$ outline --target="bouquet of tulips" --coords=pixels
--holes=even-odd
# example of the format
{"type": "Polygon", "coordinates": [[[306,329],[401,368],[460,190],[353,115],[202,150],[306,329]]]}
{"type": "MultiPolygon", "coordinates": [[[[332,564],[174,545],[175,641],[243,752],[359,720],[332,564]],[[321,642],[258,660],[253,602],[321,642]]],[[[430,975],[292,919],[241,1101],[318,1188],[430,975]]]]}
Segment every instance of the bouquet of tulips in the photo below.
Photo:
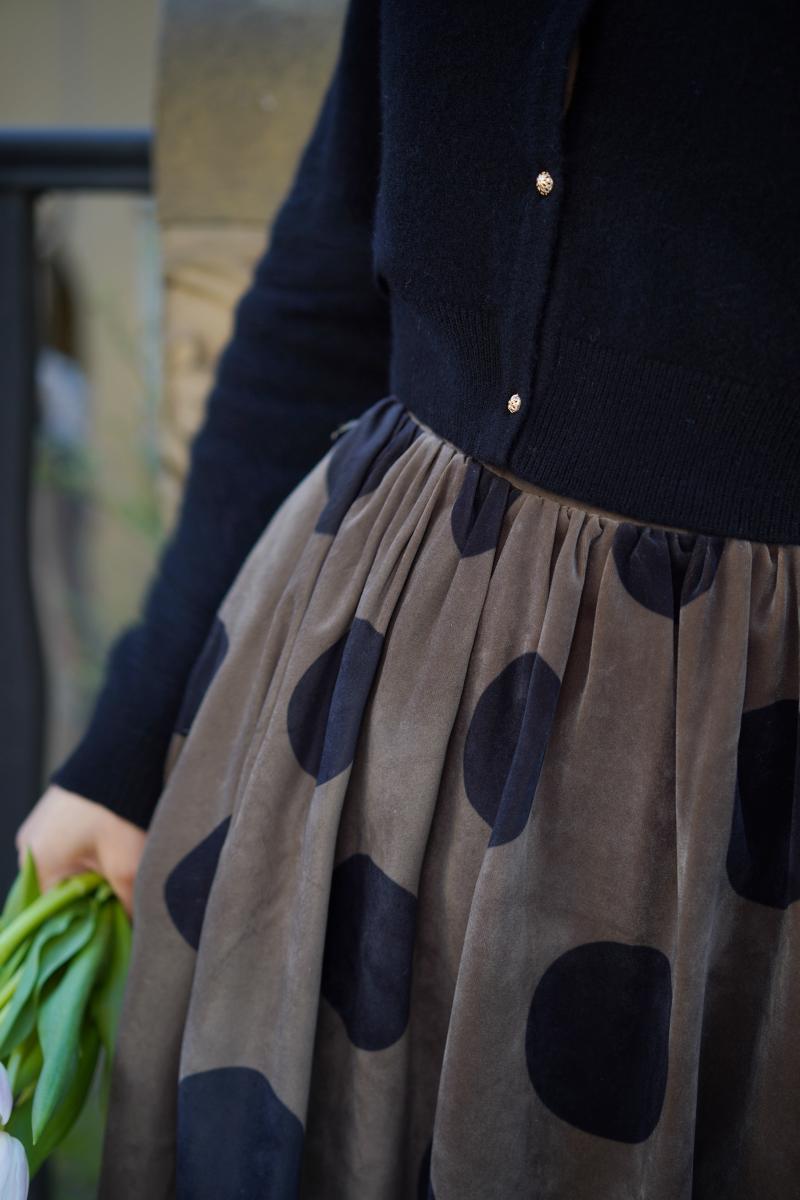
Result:
{"type": "Polygon", "coordinates": [[[102,1052],[103,1070],[101,1106],[107,1106],[112,1054],[129,959],[132,929],[126,911],[106,880],[95,871],[74,875],[42,893],[30,848],[8,895],[0,917],[0,1191],[1,1200],[26,1200],[30,1179],[69,1131],[83,1108],[102,1052]]]}

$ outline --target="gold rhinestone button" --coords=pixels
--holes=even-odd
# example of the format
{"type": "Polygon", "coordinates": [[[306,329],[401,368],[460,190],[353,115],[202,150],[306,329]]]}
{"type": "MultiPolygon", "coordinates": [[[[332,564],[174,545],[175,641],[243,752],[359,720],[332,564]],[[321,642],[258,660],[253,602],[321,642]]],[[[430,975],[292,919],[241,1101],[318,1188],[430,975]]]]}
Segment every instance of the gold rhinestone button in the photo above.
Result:
{"type": "Polygon", "coordinates": [[[519,394],[515,393],[509,398],[507,405],[508,411],[512,413],[518,411],[521,405],[521,398],[519,394]]]}
{"type": "Polygon", "coordinates": [[[542,196],[547,195],[551,192],[554,185],[553,179],[548,171],[541,171],[536,178],[536,185],[537,189],[542,196]]]}

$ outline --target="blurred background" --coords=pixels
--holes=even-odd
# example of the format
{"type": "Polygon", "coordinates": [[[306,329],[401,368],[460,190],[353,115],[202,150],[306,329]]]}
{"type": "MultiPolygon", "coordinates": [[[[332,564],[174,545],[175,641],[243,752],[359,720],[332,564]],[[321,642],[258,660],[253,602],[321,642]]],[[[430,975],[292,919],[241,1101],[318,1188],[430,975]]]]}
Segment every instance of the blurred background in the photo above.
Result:
{"type": "MultiPolygon", "coordinates": [[[[202,418],[218,355],[230,331],[233,307],[249,278],[312,122],[338,46],[345,0],[22,0],[3,0],[0,16],[0,729],[0,886],[4,895],[17,867],[12,834],[41,791],[46,776],[80,738],[102,680],[107,650],[120,629],[134,620],[162,541],[169,535],[183,484],[190,440],[202,418]]],[[[102,1133],[96,1089],[91,1104],[31,1191],[31,1200],[87,1200],[94,1195],[102,1133]]]]}

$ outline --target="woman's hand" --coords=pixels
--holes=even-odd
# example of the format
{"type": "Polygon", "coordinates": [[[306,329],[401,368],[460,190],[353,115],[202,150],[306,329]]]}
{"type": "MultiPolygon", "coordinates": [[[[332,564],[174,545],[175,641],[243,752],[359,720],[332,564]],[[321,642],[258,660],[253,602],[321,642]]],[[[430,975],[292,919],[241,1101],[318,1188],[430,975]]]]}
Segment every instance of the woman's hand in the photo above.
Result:
{"type": "Polygon", "coordinates": [[[145,831],[109,809],[78,794],[51,784],[19,827],[15,839],[20,867],[24,860],[25,848],[29,846],[35,860],[41,888],[45,891],[66,877],[87,870],[97,871],[107,879],[128,913],[132,917],[134,882],[147,835],[145,831]]]}

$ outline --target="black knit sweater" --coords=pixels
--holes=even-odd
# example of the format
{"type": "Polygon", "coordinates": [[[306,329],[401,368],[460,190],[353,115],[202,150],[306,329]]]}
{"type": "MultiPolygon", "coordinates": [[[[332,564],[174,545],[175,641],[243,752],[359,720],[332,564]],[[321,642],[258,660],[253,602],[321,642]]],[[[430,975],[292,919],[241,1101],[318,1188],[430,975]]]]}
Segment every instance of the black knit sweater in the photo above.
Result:
{"type": "Polygon", "coordinates": [[[332,430],[389,392],[398,396],[421,420],[465,451],[551,490],[635,518],[751,540],[800,544],[800,34],[800,6],[793,0],[424,0],[350,0],[339,57],[318,118],[236,317],[192,452],[181,510],[144,600],[139,620],[118,635],[87,733],[50,778],[147,826],[160,791],[166,750],[184,685],[221,599],[272,513],[328,448],[332,430]],[[578,38],[581,50],[570,106],[563,114],[569,54],[578,38]]]}

